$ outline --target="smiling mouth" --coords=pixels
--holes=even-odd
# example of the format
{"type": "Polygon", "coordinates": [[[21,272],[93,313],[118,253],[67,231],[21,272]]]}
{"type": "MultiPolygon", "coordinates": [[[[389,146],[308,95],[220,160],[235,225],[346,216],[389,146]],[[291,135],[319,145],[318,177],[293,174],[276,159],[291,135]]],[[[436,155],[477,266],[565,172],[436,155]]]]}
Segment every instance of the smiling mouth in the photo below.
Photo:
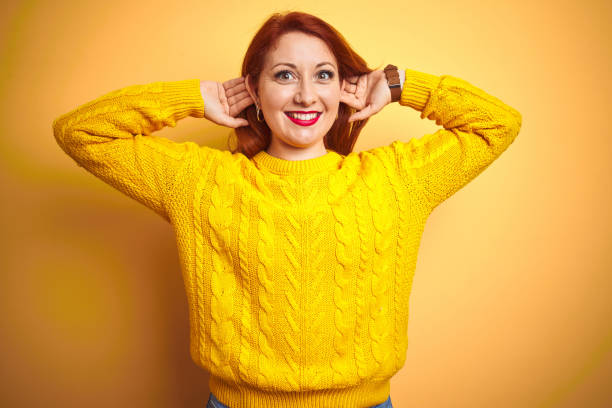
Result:
{"type": "Polygon", "coordinates": [[[307,112],[302,113],[301,111],[300,113],[296,112],[288,111],[284,113],[291,118],[297,119],[299,120],[306,121],[314,119],[318,117],[322,114],[322,112],[314,111],[307,112]]]}
{"type": "Polygon", "coordinates": [[[294,123],[301,126],[309,126],[314,125],[322,114],[322,112],[310,113],[300,114],[302,113],[289,112],[285,112],[286,116],[294,123]]]}

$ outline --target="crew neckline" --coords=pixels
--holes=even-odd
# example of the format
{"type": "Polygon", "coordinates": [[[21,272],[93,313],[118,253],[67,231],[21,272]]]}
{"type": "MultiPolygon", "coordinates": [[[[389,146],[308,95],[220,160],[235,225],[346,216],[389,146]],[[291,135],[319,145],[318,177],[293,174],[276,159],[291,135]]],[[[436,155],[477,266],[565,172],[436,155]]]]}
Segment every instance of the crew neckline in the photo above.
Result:
{"type": "Polygon", "coordinates": [[[286,160],[271,155],[263,149],[253,156],[253,160],[257,163],[258,167],[262,167],[274,173],[288,175],[308,174],[337,168],[339,162],[342,156],[333,150],[326,148],[327,153],[321,156],[314,158],[302,160],[286,160]]]}

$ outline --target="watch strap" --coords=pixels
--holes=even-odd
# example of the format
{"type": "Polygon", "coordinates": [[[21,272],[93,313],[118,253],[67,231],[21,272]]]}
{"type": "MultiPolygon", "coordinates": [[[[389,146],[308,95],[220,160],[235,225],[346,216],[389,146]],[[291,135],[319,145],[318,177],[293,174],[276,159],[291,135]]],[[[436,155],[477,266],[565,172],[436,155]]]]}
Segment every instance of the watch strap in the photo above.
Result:
{"type": "Polygon", "coordinates": [[[391,93],[391,102],[396,102],[400,100],[401,93],[402,91],[400,81],[399,71],[397,66],[389,64],[384,68],[384,70],[386,77],[391,93]]]}

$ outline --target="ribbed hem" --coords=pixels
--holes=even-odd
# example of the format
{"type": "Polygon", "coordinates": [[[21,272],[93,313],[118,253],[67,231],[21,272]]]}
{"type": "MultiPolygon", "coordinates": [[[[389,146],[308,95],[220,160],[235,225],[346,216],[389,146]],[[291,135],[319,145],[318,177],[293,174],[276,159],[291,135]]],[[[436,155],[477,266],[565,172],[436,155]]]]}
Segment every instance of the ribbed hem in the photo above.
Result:
{"type": "Polygon", "coordinates": [[[279,174],[306,174],[329,170],[333,169],[337,169],[340,162],[343,156],[332,150],[326,148],[327,154],[315,158],[304,160],[287,160],[276,157],[269,154],[264,150],[262,150],[253,156],[253,160],[257,163],[258,167],[267,169],[271,172],[279,174]]]}
{"type": "Polygon", "coordinates": [[[422,111],[430,96],[430,92],[437,87],[441,79],[439,76],[434,75],[409,69],[405,69],[405,80],[399,103],[405,106],[409,106],[419,111],[422,111]]]}
{"type": "Polygon", "coordinates": [[[199,118],[204,118],[204,103],[201,92],[199,79],[189,79],[187,80],[171,81],[163,82],[164,99],[165,105],[164,107],[170,111],[175,113],[175,118],[180,119],[187,116],[191,116],[199,118]]]}
{"type": "Polygon", "coordinates": [[[354,387],[290,392],[258,389],[244,384],[230,384],[211,374],[209,381],[210,390],[220,402],[232,408],[327,408],[331,407],[338,408],[364,408],[377,405],[387,400],[390,395],[390,380],[374,382],[366,380],[364,384],[354,387]]]}

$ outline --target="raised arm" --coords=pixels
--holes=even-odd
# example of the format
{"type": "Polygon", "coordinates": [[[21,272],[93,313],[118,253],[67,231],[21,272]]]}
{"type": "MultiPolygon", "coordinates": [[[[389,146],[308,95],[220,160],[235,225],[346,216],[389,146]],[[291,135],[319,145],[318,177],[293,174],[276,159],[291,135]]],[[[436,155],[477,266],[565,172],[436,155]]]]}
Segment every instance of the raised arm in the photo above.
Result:
{"type": "Polygon", "coordinates": [[[420,117],[433,120],[444,128],[434,133],[406,142],[395,141],[391,145],[397,156],[398,162],[407,182],[415,182],[428,205],[433,209],[477,176],[504,152],[517,136],[521,128],[522,118],[520,113],[500,100],[464,80],[448,75],[438,76],[407,69],[399,103],[404,106],[409,106],[421,112],[420,117]]]}
{"type": "MultiPolygon", "coordinates": [[[[166,126],[175,127],[178,120],[188,116],[204,118],[204,103],[200,88],[200,79],[191,79],[171,82],[156,82],[144,85],[133,85],[111,92],[81,106],[57,118],[53,123],[54,136],[60,147],[82,167],[105,182],[150,208],[168,221],[167,201],[187,154],[200,151],[200,146],[192,142],[179,143],[150,134],[166,126]]],[[[205,149],[210,153],[214,149],[205,149]]]]}

